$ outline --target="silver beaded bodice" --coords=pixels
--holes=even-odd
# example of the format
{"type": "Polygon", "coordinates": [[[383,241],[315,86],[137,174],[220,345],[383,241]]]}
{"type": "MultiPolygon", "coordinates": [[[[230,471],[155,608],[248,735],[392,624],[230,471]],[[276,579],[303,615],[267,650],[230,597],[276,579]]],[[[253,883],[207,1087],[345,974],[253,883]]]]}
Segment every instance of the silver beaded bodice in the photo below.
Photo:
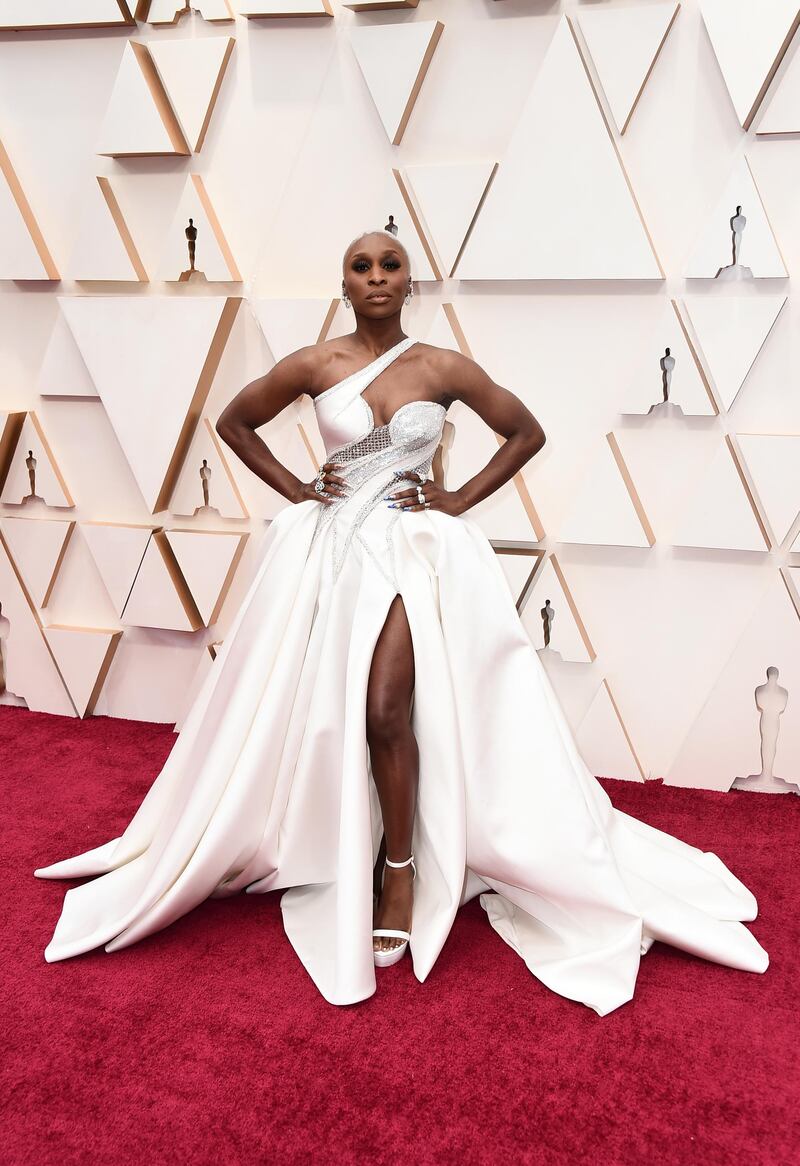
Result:
{"type": "Polygon", "coordinates": [[[397,590],[392,533],[397,522],[403,517],[414,519],[427,512],[421,511],[407,513],[389,508],[383,497],[392,490],[418,484],[414,479],[396,477],[393,471],[419,474],[423,480],[430,474],[433,458],[440,442],[446,411],[442,405],[427,400],[409,401],[398,409],[386,424],[375,426],[371,408],[361,394],[386,366],[416,341],[407,337],[372,363],[320,394],[314,401],[319,426],[326,448],[326,460],[337,463],[336,473],[344,479],[350,488],[349,494],[320,504],[312,544],[327,530],[331,540],[333,579],[337,578],[354,539],[367,552],[391,585],[397,590]],[[369,532],[363,528],[365,523],[377,506],[385,507],[386,522],[371,524],[369,532]]]}

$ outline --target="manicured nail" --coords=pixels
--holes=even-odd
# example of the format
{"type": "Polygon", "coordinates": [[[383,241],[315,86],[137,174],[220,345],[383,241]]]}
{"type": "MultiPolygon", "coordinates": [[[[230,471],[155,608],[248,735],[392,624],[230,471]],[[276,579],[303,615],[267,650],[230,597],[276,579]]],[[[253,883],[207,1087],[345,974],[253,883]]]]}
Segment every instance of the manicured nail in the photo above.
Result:
{"type": "Polygon", "coordinates": [[[389,502],[391,503],[388,503],[389,508],[398,508],[397,504],[393,502],[389,502]]]}
{"type": "Polygon", "coordinates": [[[392,494],[384,496],[384,500],[388,501],[393,500],[395,496],[392,494]]]}

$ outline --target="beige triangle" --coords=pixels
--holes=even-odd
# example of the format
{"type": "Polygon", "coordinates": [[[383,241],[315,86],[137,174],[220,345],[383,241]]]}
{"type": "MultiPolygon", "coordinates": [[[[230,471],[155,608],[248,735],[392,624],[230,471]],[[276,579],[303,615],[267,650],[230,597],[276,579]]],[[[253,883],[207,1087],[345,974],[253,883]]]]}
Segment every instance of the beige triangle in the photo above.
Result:
{"type": "Polygon", "coordinates": [[[800,131],[800,56],[795,49],[780,80],[777,84],[774,91],[767,100],[757,121],[756,132],[759,137],[773,135],[794,134],[800,131]]]}
{"type": "Polygon", "coordinates": [[[163,553],[161,540],[153,536],[149,541],[129,597],[121,615],[122,622],[127,625],[182,631],[196,631],[203,623],[192,616],[191,603],[188,608],[182,593],[183,580],[172,571],[173,561],[171,553],[163,553]]]}
{"type": "Polygon", "coordinates": [[[575,496],[559,529],[558,540],[564,542],[639,547],[653,546],[655,537],[613,433],[608,433],[575,496]]]}
{"type": "Polygon", "coordinates": [[[249,535],[232,532],[185,530],[170,530],[165,532],[186,581],[205,625],[210,626],[215,623],[244,550],[249,535]]]}
{"type": "Polygon", "coordinates": [[[109,179],[105,177],[98,177],[86,184],[78,230],[66,272],[69,279],[92,281],[137,281],[146,282],[148,278],[109,179]]]}
{"type": "Polygon", "coordinates": [[[561,17],[545,58],[455,272],[460,279],[663,279],[663,275],[618,153],[589,82],[567,17],[561,17]]]}
{"type": "Polygon", "coordinates": [[[651,329],[642,330],[637,358],[633,364],[632,373],[620,407],[621,413],[647,415],[657,406],[655,414],[659,421],[663,419],[662,407],[664,376],[660,360],[666,357],[667,347],[674,364],[669,382],[668,403],[679,407],[683,415],[715,416],[716,411],[706,377],[688,337],[673,299],[663,304],[651,329]]]}
{"type": "Polygon", "coordinates": [[[84,522],[79,526],[117,615],[122,614],[152,535],[152,527],[135,524],[113,524],[102,522],[84,522]]]}
{"type": "Polygon", "coordinates": [[[550,632],[550,649],[558,653],[566,661],[590,663],[596,656],[574,600],[569,592],[560,566],[554,556],[550,555],[536,576],[533,586],[528,593],[521,611],[521,619],[532,642],[537,649],[544,648],[544,624],[541,612],[547,601],[554,612],[550,632]]]}
{"type": "Polygon", "coordinates": [[[328,298],[291,299],[263,298],[248,301],[273,357],[276,362],[300,348],[318,343],[326,338],[332,315],[332,301],[328,298]]]}
{"type": "Polygon", "coordinates": [[[206,515],[210,522],[221,518],[240,519],[250,517],[246,505],[224,453],[223,447],[208,417],[204,417],[196,431],[184,461],[173,493],[169,503],[169,509],[172,514],[201,519],[206,515]],[[207,483],[208,501],[206,505],[203,485],[204,479],[207,483]]]}
{"type": "Polygon", "coordinates": [[[15,170],[4,147],[0,141],[0,279],[39,280],[59,279],[59,275],[15,170]]]}
{"type": "Polygon", "coordinates": [[[38,379],[37,387],[40,394],[47,396],[81,396],[97,398],[98,395],[79,350],[61,310],[59,296],[58,301],[59,305],[54,327],[48,342],[38,379]]]}
{"type": "Polygon", "coordinates": [[[584,36],[618,130],[624,133],[680,7],[674,0],[663,3],[652,3],[642,6],[613,7],[595,10],[579,10],[577,21],[584,36]]]}
{"type": "Polygon", "coordinates": [[[75,526],[74,521],[39,519],[30,519],[8,516],[0,518],[0,527],[11,554],[25,582],[26,587],[37,607],[46,607],[57,574],[75,526]]]}
{"type": "Polygon", "coordinates": [[[17,571],[8,555],[4,538],[0,535],[0,637],[2,644],[6,692],[0,695],[0,704],[24,702],[30,710],[74,717],[75,710],[54,659],[43,636],[41,625],[30,597],[22,585],[17,571]]]}
{"type": "Polygon", "coordinates": [[[427,233],[435,245],[446,272],[451,273],[497,169],[497,162],[476,161],[451,164],[421,165],[407,166],[405,172],[422,217],[427,233]]]}
{"type": "Polygon", "coordinates": [[[167,234],[157,277],[166,281],[182,281],[182,275],[190,269],[186,231],[190,217],[197,232],[195,264],[196,270],[202,272],[207,281],[241,281],[242,277],[204,183],[199,175],[193,174],[188,177],[167,234]]]}
{"type": "Polygon", "coordinates": [[[418,6],[419,0],[345,0],[342,6],[357,12],[372,11],[379,11],[391,9],[413,9],[418,6]]]}
{"type": "Polygon", "coordinates": [[[57,507],[71,507],[75,505],[40,422],[34,412],[30,412],[25,416],[10,466],[0,496],[0,502],[13,506],[27,505],[57,507]],[[35,492],[36,498],[30,497],[35,492]]]}
{"type": "Polygon", "coordinates": [[[0,0],[0,30],[19,30],[111,27],[121,25],[134,26],[135,22],[128,0],[0,0]]]}
{"type": "Polygon", "coordinates": [[[613,432],[657,541],[671,543],[675,524],[681,520],[718,447],[719,439],[717,432],[705,428],[689,429],[684,418],[650,417],[637,426],[621,427],[613,432]]]}
{"type": "Polygon", "coordinates": [[[720,445],[714,457],[686,502],[686,511],[673,532],[673,541],[676,545],[720,549],[763,551],[769,549],[766,535],[761,527],[735,459],[731,443],[727,439],[720,445]]]}
{"type": "Polygon", "coordinates": [[[690,323],[698,340],[701,352],[710,376],[711,385],[722,408],[729,410],[766,341],[787,299],[785,295],[762,295],[755,296],[686,296],[683,301],[690,323]]]}
{"type": "Polygon", "coordinates": [[[352,47],[384,128],[392,144],[397,145],[401,140],[426,73],[444,27],[441,21],[431,20],[398,24],[364,25],[351,27],[349,34],[352,47]],[[392,59],[392,69],[386,69],[386,59],[392,59]]]}
{"type": "Polygon", "coordinates": [[[587,711],[577,730],[576,740],[579,750],[593,775],[641,782],[645,780],[644,772],[633,748],[606,680],[603,680],[594,700],[587,711]]]}
{"type": "Polygon", "coordinates": [[[736,256],[738,264],[750,269],[754,278],[786,278],[788,273],[746,157],[742,154],[734,164],[724,189],[712,210],[706,217],[704,226],[683,275],[691,278],[716,278],[719,272],[733,263],[733,235],[730,221],[740,207],[746,222],[736,256]]]}
{"type": "Polygon", "coordinates": [[[787,780],[798,781],[796,758],[800,755],[800,630],[797,613],[779,573],[769,572],[768,581],[760,591],[749,620],[738,637],[733,637],[726,660],[710,688],[706,700],[682,741],[666,776],[666,783],[677,786],[727,790],[736,777],[759,773],[761,769],[759,719],[754,689],[767,681],[766,670],[770,665],[779,668],[777,683],[789,690],[788,704],[779,721],[774,773],[787,780]]]}
{"type": "Polygon", "coordinates": [[[91,715],[95,703],[122,635],[122,631],[96,628],[77,628],[51,624],[43,630],[79,715],[83,717],[91,715]]]}
{"type": "Polygon", "coordinates": [[[238,7],[240,15],[249,18],[278,18],[320,16],[333,16],[334,12],[331,6],[331,0],[238,0],[238,7]]]}
{"type": "Polygon", "coordinates": [[[774,537],[775,546],[779,546],[787,536],[800,510],[800,436],[785,435],[737,434],[736,438],[774,537]]]}
{"type": "Polygon", "coordinates": [[[744,130],[749,127],[800,21],[800,11],[795,0],[771,0],[755,3],[751,0],[699,0],[700,11],[738,118],[744,130]]]}
{"type": "Polygon", "coordinates": [[[235,41],[233,37],[205,37],[189,40],[167,40],[150,43],[149,50],[182,128],[184,136],[195,153],[201,150],[235,41]]]}
{"type": "Polygon", "coordinates": [[[190,152],[146,46],[140,42],[127,41],[124,47],[120,65],[100,132],[96,149],[99,154],[120,157],[172,155],[184,155],[190,152]]]}
{"type": "Polygon", "coordinates": [[[187,448],[205,402],[240,301],[216,296],[150,296],[138,297],[117,296],[67,297],[61,306],[148,508],[155,511],[166,507],[187,448]],[[138,402],[135,411],[129,407],[132,400],[138,402]]]}

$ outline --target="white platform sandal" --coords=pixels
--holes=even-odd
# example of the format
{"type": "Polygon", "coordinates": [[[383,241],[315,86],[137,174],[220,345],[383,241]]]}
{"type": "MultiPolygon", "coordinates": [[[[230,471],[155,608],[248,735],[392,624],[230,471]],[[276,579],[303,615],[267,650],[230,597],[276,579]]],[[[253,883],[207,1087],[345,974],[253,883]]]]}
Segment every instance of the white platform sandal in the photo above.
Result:
{"type": "MultiPolygon", "coordinates": [[[[403,939],[403,943],[387,951],[373,951],[374,962],[376,967],[388,967],[398,962],[405,954],[410,938],[410,932],[389,928],[378,928],[372,930],[373,937],[391,937],[403,939]]],[[[416,875],[416,868],[413,853],[408,859],[402,862],[393,862],[387,858],[385,862],[388,867],[399,868],[405,867],[410,864],[412,868],[412,882],[416,875]]]]}

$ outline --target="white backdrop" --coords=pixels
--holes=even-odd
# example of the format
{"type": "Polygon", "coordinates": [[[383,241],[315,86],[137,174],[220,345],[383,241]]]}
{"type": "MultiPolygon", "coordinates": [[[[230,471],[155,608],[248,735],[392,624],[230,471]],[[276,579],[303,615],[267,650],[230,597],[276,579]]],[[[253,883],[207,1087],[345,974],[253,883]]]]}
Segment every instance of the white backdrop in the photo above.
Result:
{"type": "MultiPolygon", "coordinates": [[[[0,604],[8,690],[33,708],[70,715],[105,714],[178,723],[247,585],[266,523],[286,502],[214,445],[213,423],[227,400],[288,350],[351,330],[353,316],[338,303],[343,249],[353,236],[394,216],[413,259],[416,295],[402,318],[406,333],[461,349],[528,404],[547,432],[547,444],[516,480],[470,513],[494,541],[534,645],[542,646],[540,609],[547,598],[556,611],[551,652],[542,656],[590,765],[597,774],[722,789],[760,768],[755,688],[774,664],[790,699],[781,720],[775,772],[791,781],[800,769],[800,660],[796,590],[800,560],[800,399],[795,389],[797,313],[788,278],[800,264],[796,191],[800,165],[800,87],[794,83],[798,5],[758,0],[549,4],[528,0],[421,0],[416,8],[356,12],[331,0],[332,17],[207,21],[194,12],[167,26],[0,32],[0,138],[8,158],[0,194],[0,604]],[[158,67],[160,47],[182,43],[187,51],[159,66],[176,121],[192,144],[214,84],[207,39],[235,38],[200,151],[168,156],[123,156],[165,130],[128,43],[144,44],[158,67]],[[213,280],[182,285],[186,199],[201,208],[197,263],[213,280]],[[731,283],[712,278],[731,259],[729,219],[739,203],[747,219],[740,256],[755,278],[731,283]],[[659,360],[668,344],[676,358],[671,394],[684,413],[673,420],[647,415],[661,396],[659,360]],[[199,459],[208,456],[219,514],[196,515],[199,459]],[[46,504],[20,504],[29,487],[26,454],[37,441],[37,482],[46,504]],[[61,280],[29,277],[44,249],[61,280]]],[[[260,433],[295,473],[310,481],[323,452],[309,399],[302,398],[260,433]]],[[[447,483],[455,487],[484,465],[498,441],[474,415],[456,405],[447,483]]],[[[3,1],[0,23],[26,20],[36,4],[3,1]]]]}

